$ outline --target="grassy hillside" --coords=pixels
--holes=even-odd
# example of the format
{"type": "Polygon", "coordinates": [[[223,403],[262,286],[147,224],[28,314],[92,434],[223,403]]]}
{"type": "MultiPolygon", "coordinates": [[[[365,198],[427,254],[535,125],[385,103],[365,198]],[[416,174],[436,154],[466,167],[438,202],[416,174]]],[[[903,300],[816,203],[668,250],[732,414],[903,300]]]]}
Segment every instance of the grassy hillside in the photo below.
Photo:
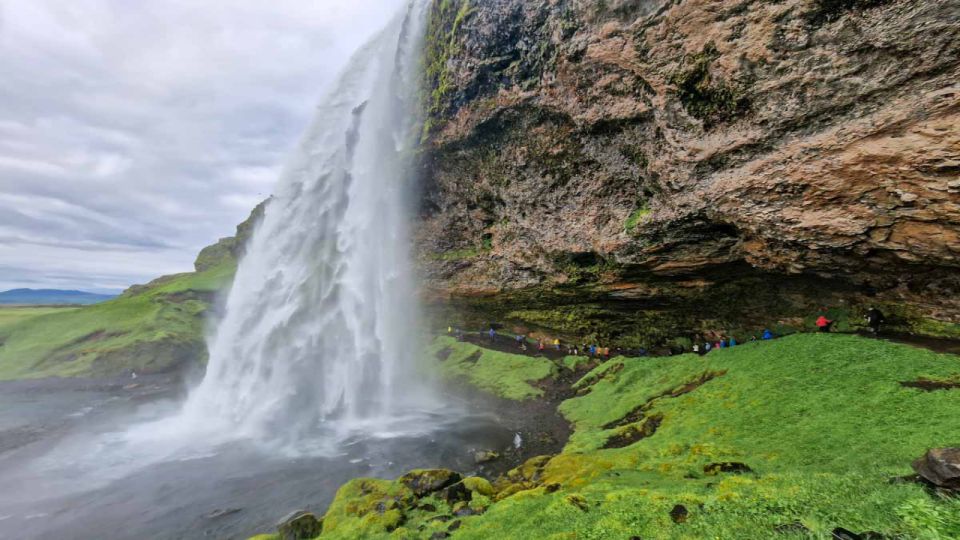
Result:
{"type": "MultiPolygon", "coordinates": [[[[471,503],[449,503],[435,494],[417,499],[401,481],[358,479],[342,487],[326,518],[322,538],[388,537],[405,538],[443,538],[590,538],[828,538],[837,526],[859,533],[873,531],[891,538],[960,538],[960,500],[941,499],[918,484],[890,480],[911,473],[910,462],[930,447],[960,445],[960,390],[922,391],[899,384],[916,378],[951,379],[960,376],[960,357],[852,336],[807,334],[717,351],[703,358],[692,355],[650,359],[616,358],[596,368],[575,385],[580,395],[562,403],[560,410],[576,429],[561,455],[533,459],[493,484],[494,493],[474,491],[471,503]]],[[[446,342],[454,359],[475,354],[472,345],[446,342]]],[[[509,385],[524,383],[529,375],[522,369],[506,369],[503,378],[518,374],[509,385]]],[[[538,361],[508,354],[518,366],[538,361]]]]}
{"type": "Polygon", "coordinates": [[[203,313],[209,308],[216,292],[229,283],[235,270],[234,262],[227,261],[219,265],[201,272],[164,277],[146,286],[136,287],[116,299],[100,304],[74,309],[33,308],[18,317],[0,318],[0,379],[33,378],[56,376],[115,376],[133,371],[144,373],[167,371],[185,363],[202,360],[205,354],[203,313]]]}
{"type": "Polygon", "coordinates": [[[48,306],[0,306],[0,333],[6,327],[33,318],[54,313],[63,313],[79,309],[75,306],[66,307],[48,306]]]}

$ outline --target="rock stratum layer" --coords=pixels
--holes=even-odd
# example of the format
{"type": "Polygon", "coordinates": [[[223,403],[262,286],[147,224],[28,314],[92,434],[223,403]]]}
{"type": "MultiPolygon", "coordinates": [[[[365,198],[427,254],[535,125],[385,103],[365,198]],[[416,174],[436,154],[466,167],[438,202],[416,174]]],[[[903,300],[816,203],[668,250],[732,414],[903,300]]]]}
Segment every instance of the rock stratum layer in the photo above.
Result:
{"type": "MultiPolygon", "coordinates": [[[[938,335],[960,335],[960,34],[960,4],[952,1],[826,0],[738,0],[604,1],[442,0],[434,5],[428,38],[423,209],[418,236],[419,258],[432,292],[455,299],[511,295],[526,290],[568,291],[564,302],[596,302],[597,309],[677,315],[719,300],[729,308],[674,320],[680,329],[698,332],[713,326],[783,322],[819,305],[839,306],[853,319],[868,303],[884,306],[899,329],[938,335]],[[735,296],[716,298],[718,289],[735,296]]],[[[552,324],[562,330],[597,326],[579,319],[575,325],[552,324]]],[[[517,315],[517,301],[502,309],[517,315]]]]}

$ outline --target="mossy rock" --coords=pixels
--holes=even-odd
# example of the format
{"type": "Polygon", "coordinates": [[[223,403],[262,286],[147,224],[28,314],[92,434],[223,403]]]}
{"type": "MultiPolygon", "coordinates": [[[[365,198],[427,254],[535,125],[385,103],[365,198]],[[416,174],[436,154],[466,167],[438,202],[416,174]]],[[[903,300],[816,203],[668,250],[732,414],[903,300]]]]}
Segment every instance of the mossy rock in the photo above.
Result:
{"type": "Polygon", "coordinates": [[[448,487],[460,481],[462,477],[459,473],[445,469],[420,469],[409,472],[400,478],[401,483],[413,492],[414,496],[418,497],[422,497],[448,487]]]}
{"type": "Polygon", "coordinates": [[[479,477],[468,477],[463,480],[464,486],[472,492],[478,494],[488,497],[494,496],[496,492],[492,484],[486,479],[479,477]]]}

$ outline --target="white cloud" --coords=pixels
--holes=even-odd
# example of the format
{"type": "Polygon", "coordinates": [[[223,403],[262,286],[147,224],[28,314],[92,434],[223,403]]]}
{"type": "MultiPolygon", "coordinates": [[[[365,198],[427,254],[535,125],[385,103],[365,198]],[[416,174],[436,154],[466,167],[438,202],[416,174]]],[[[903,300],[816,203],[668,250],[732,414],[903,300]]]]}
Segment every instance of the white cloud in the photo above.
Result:
{"type": "Polygon", "coordinates": [[[268,196],[283,164],[315,110],[315,103],[354,49],[379,28],[402,6],[404,0],[204,0],[161,0],[150,2],[119,0],[0,0],[0,290],[21,285],[81,287],[130,285],[170,271],[187,271],[198,249],[231,232],[257,202],[268,196]]]}

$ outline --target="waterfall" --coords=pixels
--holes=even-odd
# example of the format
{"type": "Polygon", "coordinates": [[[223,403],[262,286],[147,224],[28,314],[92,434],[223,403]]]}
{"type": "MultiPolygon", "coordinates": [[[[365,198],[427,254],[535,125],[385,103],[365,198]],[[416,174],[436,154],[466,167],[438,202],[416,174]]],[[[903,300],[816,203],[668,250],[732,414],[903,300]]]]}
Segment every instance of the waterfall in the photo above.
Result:
{"type": "Polygon", "coordinates": [[[326,437],[362,429],[374,433],[389,429],[392,421],[418,406],[428,393],[413,372],[418,348],[413,271],[409,257],[413,158],[420,124],[417,111],[420,58],[428,1],[417,0],[353,57],[333,90],[321,104],[299,151],[286,169],[243,258],[226,301],[224,314],[208,342],[210,356],[204,380],[189,395],[181,416],[191,422],[246,437],[279,438],[290,441],[322,435],[326,437]]]}

